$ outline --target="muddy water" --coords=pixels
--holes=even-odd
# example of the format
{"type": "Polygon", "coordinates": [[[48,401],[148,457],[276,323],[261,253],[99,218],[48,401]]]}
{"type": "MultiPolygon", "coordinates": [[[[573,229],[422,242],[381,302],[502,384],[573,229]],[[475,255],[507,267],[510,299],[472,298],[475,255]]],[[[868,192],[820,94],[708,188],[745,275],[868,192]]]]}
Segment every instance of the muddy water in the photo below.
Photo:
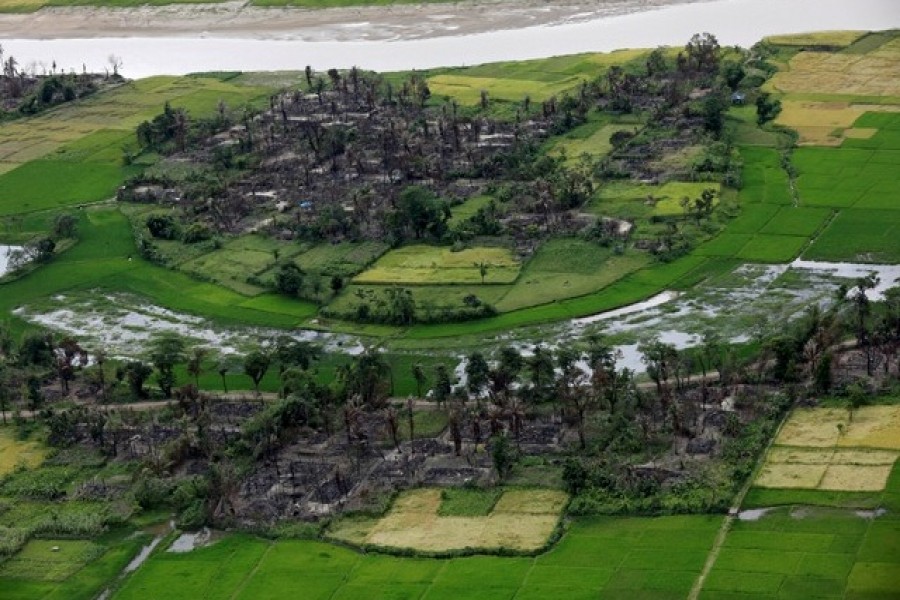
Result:
{"type": "Polygon", "coordinates": [[[551,26],[527,27],[462,35],[431,34],[430,38],[401,33],[394,39],[372,40],[369,29],[390,27],[389,22],[344,24],[339,33],[327,34],[316,28],[289,33],[294,39],[273,39],[285,36],[285,32],[254,31],[261,39],[227,36],[227,31],[214,38],[193,32],[183,37],[138,37],[78,39],[8,39],[3,42],[7,55],[14,55],[20,65],[49,65],[54,61],[65,70],[104,70],[112,53],[123,59],[123,73],[129,77],[221,70],[267,71],[274,70],[300,70],[309,64],[318,68],[358,66],[383,71],[475,64],[505,60],[521,60],[583,52],[683,44],[694,32],[713,31],[724,45],[750,45],[769,34],[831,29],[883,29],[900,26],[900,2],[893,0],[716,0],[709,2],[673,5],[668,7],[551,26]]]}

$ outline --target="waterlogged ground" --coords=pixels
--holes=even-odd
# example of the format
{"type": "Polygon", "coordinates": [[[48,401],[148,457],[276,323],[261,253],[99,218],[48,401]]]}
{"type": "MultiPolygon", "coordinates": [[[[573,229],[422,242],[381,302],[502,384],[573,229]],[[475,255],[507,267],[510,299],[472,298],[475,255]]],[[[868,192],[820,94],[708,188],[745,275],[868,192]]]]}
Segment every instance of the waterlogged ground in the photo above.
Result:
{"type": "MultiPolygon", "coordinates": [[[[789,265],[745,265],[701,284],[686,293],[664,292],[643,302],[593,316],[550,325],[529,327],[486,338],[468,338],[452,349],[435,347],[422,352],[456,362],[477,347],[487,352],[504,344],[514,345],[527,355],[537,342],[554,349],[564,342],[600,333],[620,351],[619,365],[640,372],[644,370],[638,346],[654,337],[681,349],[699,345],[705,333],[713,333],[720,339],[740,344],[773,333],[773,327],[800,317],[811,305],[826,307],[834,303],[841,284],[851,286],[858,277],[873,273],[879,277],[879,286],[870,292],[876,298],[887,288],[900,283],[900,265],[863,265],[820,263],[799,260],[789,265]]],[[[58,295],[38,305],[23,306],[14,311],[16,315],[59,332],[75,336],[88,348],[104,348],[111,356],[133,358],[146,347],[148,341],[162,333],[174,333],[220,354],[243,354],[285,333],[298,339],[319,343],[328,352],[356,356],[365,349],[359,337],[308,330],[285,331],[273,329],[225,326],[201,317],[179,313],[151,304],[136,295],[96,293],[58,295]]],[[[464,378],[464,363],[459,363],[455,374],[461,382],[464,378]]]]}
{"type": "Polygon", "coordinates": [[[284,331],[275,329],[225,326],[204,318],[176,312],[148,303],[138,296],[126,294],[107,294],[95,291],[82,294],[57,295],[37,306],[24,306],[13,311],[17,316],[55,331],[74,336],[89,350],[103,348],[108,355],[120,358],[135,358],[146,352],[147,342],[160,335],[170,333],[184,337],[192,344],[204,347],[220,354],[244,354],[283,335],[321,344],[326,351],[354,355],[361,353],[364,348],[357,339],[347,335],[323,333],[311,330],[284,331]]]}
{"type": "Polygon", "coordinates": [[[502,336],[502,342],[515,344],[526,354],[537,341],[553,348],[562,342],[600,333],[620,351],[618,365],[643,373],[644,367],[638,347],[641,342],[656,338],[682,349],[699,345],[705,333],[715,334],[720,340],[742,343],[774,333],[774,328],[799,317],[811,306],[827,307],[836,302],[840,285],[852,286],[857,278],[871,274],[878,276],[879,285],[868,293],[874,299],[880,298],[884,290],[900,283],[900,265],[873,265],[811,262],[798,260],[788,265],[743,265],[731,272],[714,278],[683,294],[664,292],[641,303],[608,312],[555,325],[526,328],[502,336]]]}
{"type": "Polygon", "coordinates": [[[22,248],[13,246],[0,245],[0,277],[6,274],[9,270],[9,254],[14,251],[22,248]]]}

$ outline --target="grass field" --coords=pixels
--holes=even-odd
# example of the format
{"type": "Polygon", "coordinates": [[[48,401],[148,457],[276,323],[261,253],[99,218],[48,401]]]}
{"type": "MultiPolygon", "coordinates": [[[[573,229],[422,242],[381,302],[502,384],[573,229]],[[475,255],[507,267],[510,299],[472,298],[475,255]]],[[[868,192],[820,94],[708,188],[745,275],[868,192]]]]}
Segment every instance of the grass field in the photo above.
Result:
{"type": "Polygon", "coordinates": [[[595,244],[572,238],[564,238],[546,241],[525,266],[516,284],[496,304],[498,310],[509,311],[542,304],[569,297],[573,298],[602,289],[619,280],[624,276],[645,266],[650,262],[646,256],[640,253],[627,253],[621,256],[614,256],[610,249],[600,247],[595,244]]]}
{"type": "Polygon", "coordinates": [[[311,600],[332,598],[349,599],[362,597],[430,600],[580,598],[612,597],[619,598],[678,599],[686,597],[705,560],[722,517],[706,516],[681,517],[580,519],[573,522],[561,542],[550,551],[535,558],[478,556],[448,559],[399,558],[372,553],[362,554],[321,542],[284,540],[273,542],[233,534],[211,546],[185,554],[157,553],[128,580],[114,598],[119,599],[145,598],[168,583],[169,598],[243,598],[264,599],[296,596],[311,600]]]}
{"type": "Polygon", "coordinates": [[[526,96],[536,104],[575,87],[585,80],[614,65],[622,65],[640,58],[645,54],[645,50],[623,50],[610,53],[595,53],[563,56],[530,61],[494,63],[466,68],[442,69],[427,79],[432,96],[443,96],[452,97],[462,105],[475,105],[480,103],[482,90],[487,92],[489,99],[517,103],[523,102],[526,96]]]}
{"type": "Polygon", "coordinates": [[[517,277],[521,266],[509,249],[496,247],[482,247],[470,248],[455,252],[449,248],[423,245],[413,245],[392,250],[377,261],[373,266],[354,278],[354,282],[360,284],[405,284],[409,285],[438,284],[482,284],[482,277],[478,265],[484,263],[488,268],[483,280],[484,283],[512,283],[517,277]]]}
{"type": "Polygon", "coordinates": [[[577,163],[584,154],[588,155],[594,160],[603,157],[613,149],[610,139],[613,134],[621,131],[636,132],[640,126],[636,124],[610,123],[600,121],[595,123],[588,123],[569,132],[562,136],[560,140],[553,144],[550,153],[556,155],[564,153],[569,164],[577,163]]]}
{"type": "Polygon", "coordinates": [[[458,225],[468,219],[476,215],[479,209],[487,207],[493,198],[488,195],[481,195],[468,198],[463,202],[451,208],[451,217],[448,221],[448,226],[452,228],[458,225]]]}

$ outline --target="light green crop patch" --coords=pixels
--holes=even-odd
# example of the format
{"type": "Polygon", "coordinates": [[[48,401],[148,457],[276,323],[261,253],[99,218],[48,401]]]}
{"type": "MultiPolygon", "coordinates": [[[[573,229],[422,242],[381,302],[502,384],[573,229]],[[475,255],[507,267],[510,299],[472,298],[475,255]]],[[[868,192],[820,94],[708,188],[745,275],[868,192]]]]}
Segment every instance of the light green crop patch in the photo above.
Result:
{"type": "Polygon", "coordinates": [[[509,249],[496,247],[477,247],[454,252],[448,248],[420,245],[415,245],[394,250],[386,254],[372,266],[354,279],[355,283],[384,284],[465,284],[492,283],[512,283],[518,275],[521,265],[509,249]],[[483,265],[487,268],[482,278],[482,270],[479,265],[483,265]]]}
{"type": "Polygon", "coordinates": [[[31,540],[20,551],[0,566],[0,577],[21,578],[39,581],[62,581],[76,572],[89,562],[103,554],[103,547],[89,541],[75,540],[31,540]]]}

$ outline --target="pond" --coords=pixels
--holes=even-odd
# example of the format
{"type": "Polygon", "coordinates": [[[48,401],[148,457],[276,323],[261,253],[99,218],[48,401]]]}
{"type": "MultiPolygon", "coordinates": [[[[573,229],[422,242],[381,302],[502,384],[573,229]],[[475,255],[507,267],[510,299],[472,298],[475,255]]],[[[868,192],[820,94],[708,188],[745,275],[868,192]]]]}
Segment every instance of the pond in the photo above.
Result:
{"type": "MultiPolygon", "coordinates": [[[[109,37],[77,38],[93,34],[75,30],[74,36],[55,39],[7,39],[2,42],[7,55],[14,55],[20,65],[49,65],[54,61],[64,70],[104,70],[112,53],[122,59],[124,75],[133,78],[162,74],[174,75],[200,71],[231,70],[258,71],[301,70],[308,64],[320,69],[359,67],[384,71],[467,65],[506,60],[521,60],[584,52],[667,45],[683,45],[694,32],[713,31],[723,45],[751,45],[763,36],[782,33],[834,29],[872,30],[900,26],[900,7],[894,0],[715,0],[708,2],[674,4],[655,9],[548,25],[496,30],[464,35],[448,35],[447,30],[413,34],[402,31],[392,38],[372,39],[372,28],[390,29],[390,23],[343,23],[341,27],[320,30],[312,27],[291,32],[263,29],[252,31],[259,39],[226,30],[208,34],[164,28],[154,38],[142,29],[126,30],[144,37],[109,37]]],[[[27,31],[28,21],[23,22],[18,31],[27,31]]]]}

